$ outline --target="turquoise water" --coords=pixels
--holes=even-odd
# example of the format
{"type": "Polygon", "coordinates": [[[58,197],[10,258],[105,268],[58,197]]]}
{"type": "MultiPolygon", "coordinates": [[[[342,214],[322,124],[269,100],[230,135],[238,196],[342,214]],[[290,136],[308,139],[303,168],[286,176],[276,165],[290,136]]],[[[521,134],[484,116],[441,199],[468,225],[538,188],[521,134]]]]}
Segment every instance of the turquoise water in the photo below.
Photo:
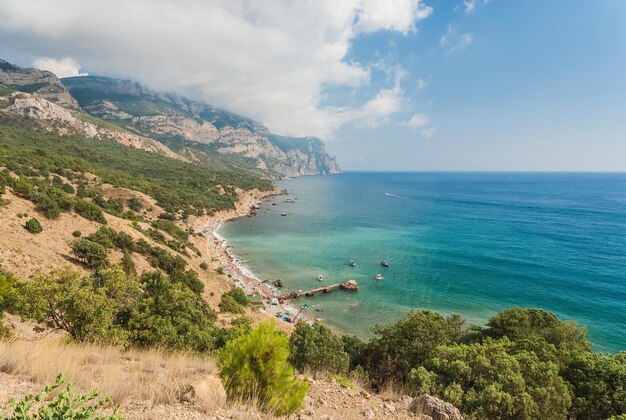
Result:
{"type": "Polygon", "coordinates": [[[277,197],[264,204],[258,215],[226,224],[220,231],[243,262],[258,278],[270,280],[282,278],[288,290],[308,289],[321,286],[316,277],[322,273],[327,284],[352,279],[358,280],[360,290],[356,293],[340,291],[301,300],[310,304],[312,313],[341,331],[369,337],[371,325],[393,321],[413,308],[433,309],[445,313],[458,312],[474,323],[481,324],[500,309],[513,306],[539,307],[549,310],[566,319],[574,319],[587,326],[595,351],[626,351],[626,174],[443,173],[349,173],[330,177],[306,177],[281,182],[296,204],[283,203],[284,197],[277,197]],[[384,258],[390,262],[389,269],[379,265],[384,258]],[[350,258],[356,261],[357,267],[348,267],[350,258]],[[379,272],[385,277],[381,282],[374,279],[379,272]],[[289,213],[287,217],[280,217],[281,210],[289,213]]]}

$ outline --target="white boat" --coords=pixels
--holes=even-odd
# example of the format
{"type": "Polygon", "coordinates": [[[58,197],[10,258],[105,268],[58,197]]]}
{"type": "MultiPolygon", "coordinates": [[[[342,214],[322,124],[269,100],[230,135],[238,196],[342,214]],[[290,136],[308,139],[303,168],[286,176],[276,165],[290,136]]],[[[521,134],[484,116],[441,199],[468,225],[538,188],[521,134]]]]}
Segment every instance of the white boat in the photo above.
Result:
{"type": "Polygon", "coordinates": [[[377,274],[376,279],[377,280],[382,280],[383,278],[382,274],[377,274]]]}
{"type": "Polygon", "coordinates": [[[348,265],[352,267],[356,266],[356,264],[354,260],[350,260],[348,264],[350,264],[348,265]]]}
{"type": "Polygon", "coordinates": [[[319,274],[321,275],[318,275],[318,281],[323,281],[323,275],[319,274]]]}

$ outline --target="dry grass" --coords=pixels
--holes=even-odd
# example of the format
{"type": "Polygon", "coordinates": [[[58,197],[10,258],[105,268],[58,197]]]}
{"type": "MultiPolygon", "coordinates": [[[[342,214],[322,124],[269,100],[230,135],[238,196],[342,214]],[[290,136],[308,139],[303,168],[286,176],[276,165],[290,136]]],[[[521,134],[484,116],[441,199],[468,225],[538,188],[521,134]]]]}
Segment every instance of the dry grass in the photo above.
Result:
{"type": "Polygon", "coordinates": [[[191,384],[217,372],[215,364],[212,360],[179,353],[170,353],[158,350],[124,350],[114,347],[89,344],[66,344],[57,340],[44,340],[36,342],[14,341],[4,342],[0,341],[0,371],[13,375],[24,374],[31,377],[33,381],[46,384],[53,383],[57,374],[63,372],[68,372],[68,381],[74,382],[79,389],[86,391],[94,389],[110,397],[115,404],[119,404],[128,399],[147,401],[153,404],[171,404],[179,402],[181,394],[191,384]]]}
{"type": "Polygon", "coordinates": [[[384,400],[398,400],[403,394],[403,387],[399,382],[389,381],[382,386],[378,393],[379,397],[384,400]]]}

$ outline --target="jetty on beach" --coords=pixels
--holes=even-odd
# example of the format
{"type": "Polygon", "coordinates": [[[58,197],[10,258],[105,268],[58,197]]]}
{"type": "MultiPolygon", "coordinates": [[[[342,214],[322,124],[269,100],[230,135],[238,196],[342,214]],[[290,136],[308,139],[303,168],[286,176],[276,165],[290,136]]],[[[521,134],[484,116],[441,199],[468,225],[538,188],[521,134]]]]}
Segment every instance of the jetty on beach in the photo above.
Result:
{"type": "Polygon", "coordinates": [[[311,297],[317,294],[322,293],[329,293],[334,290],[339,288],[350,291],[358,291],[358,283],[354,280],[350,280],[343,282],[325,286],[305,291],[301,291],[293,292],[287,295],[281,299],[286,300],[296,299],[300,297],[305,296],[311,297]]]}

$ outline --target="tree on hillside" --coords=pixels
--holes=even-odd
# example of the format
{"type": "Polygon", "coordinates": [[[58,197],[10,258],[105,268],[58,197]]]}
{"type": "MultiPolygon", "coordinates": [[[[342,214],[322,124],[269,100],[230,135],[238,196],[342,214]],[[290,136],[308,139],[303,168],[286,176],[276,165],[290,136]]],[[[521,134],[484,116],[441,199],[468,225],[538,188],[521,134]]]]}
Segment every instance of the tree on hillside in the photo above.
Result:
{"type": "Polygon", "coordinates": [[[291,352],[290,361],[298,371],[310,370],[314,373],[321,372],[344,373],[348,370],[350,362],[349,356],[343,349],[343,342],[340,337],[333,334],[331,330],[319,323],[311,326],[303,322],[298,322],[295,329],[290,339],[290,344],[291,352]]]}
{"type": "Polygon", "coordinates": [[[429,311],[413,310],[405,317],[392,324],[374,327],[373,330],[376,335],[368,344],[366,351],[366,366],[375,385],[381,385],[388,381],[404,382],[412,368],[423,364],[430,358],[437,347],[450,341],[450,328],[445,318],[436,312],[429,311]]]}
{"type": "Polygon", "coordinates": [[[103,267],[108,264],[108,253],[106,248],[98,243],[92,241],[88,239],[84,238],[71,243],[70,246],[76,258],[86,264],[91,268],[95,269],[103,267]]]}
{"type": "Polygon", "coordinates": [[[248,334],[230,341],[226,345],[219,353],[219,361],[220,375],[225,385],[226,391],[230,398],[239,401],[249,401],[257,399],[259,406],[262,410],[272,412],[278,415],[283,415],[298,411],[308,390],[308,384],[294,377],[294,371],[288,361],[289,353],[289,341],[287,335],[277,330],[273,322],[264,322],[248,334]]]}
{"type": "Polygon", "coordinates": [[[438,348],[433,357],[423,366],[411,369],[407,386],[413,394],[430,393],[456,405],[468,418],[485,419],[553,419],[566,418],[573,397],[567,383],[559,375],[558,364],[540,361],[536,354],[526,351],[516,352],[512,342],[506,338],[500,340],[487,339],[482,343],[445,345],[438,348]]]}

